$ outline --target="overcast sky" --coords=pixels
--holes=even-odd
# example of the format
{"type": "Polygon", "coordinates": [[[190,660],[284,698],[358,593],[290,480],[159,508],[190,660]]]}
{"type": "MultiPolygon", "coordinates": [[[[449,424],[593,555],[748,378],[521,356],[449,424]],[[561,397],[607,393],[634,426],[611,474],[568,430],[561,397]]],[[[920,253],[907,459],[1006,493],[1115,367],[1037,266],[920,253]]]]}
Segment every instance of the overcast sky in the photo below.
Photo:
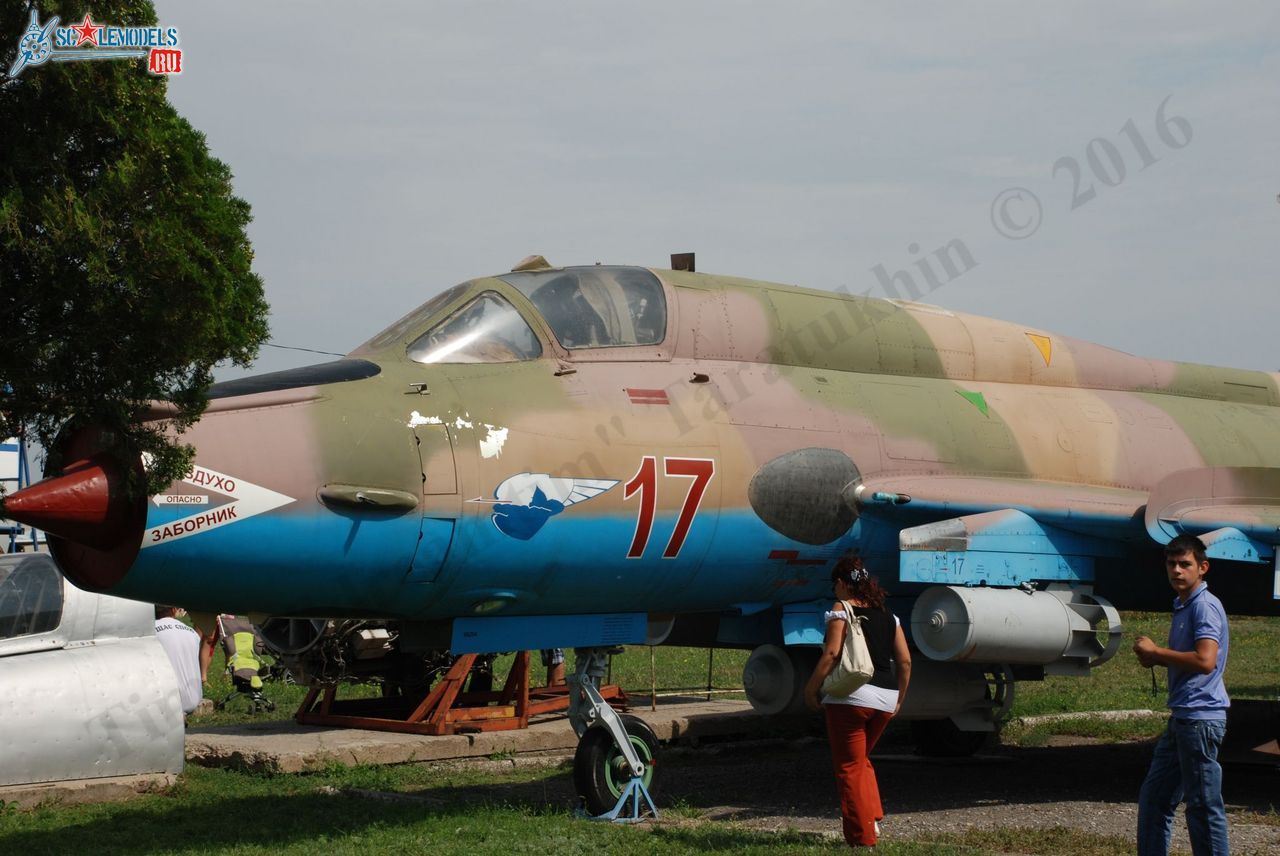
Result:
{"type": "MultiPolygon", "coordinates": [[[[540,253],[557,265],[603,262],[667,267],[671,252],[696,251],[699,271],[883,295],[875,269],[915,273],[916,261],[958,238],[977,264],[924,298],[949,308],[1012,320],[1151,356],[1271,370],[1280,369],[1276,332],[1280,262],[1280,7],[1271,3],[902,4],[694,2],[386,3],[160,2],[160,24],[179,27],[185,71],[170,82],[169,98],[234,172],[236,192],[252,204],[256,269],[266,282],[274,343],[344,353],[430,296],[459,281],[505,271],[527,254],[540,253]]],[[[255,369],[272,370],[329,358],[266,347],[255,369]]]]}

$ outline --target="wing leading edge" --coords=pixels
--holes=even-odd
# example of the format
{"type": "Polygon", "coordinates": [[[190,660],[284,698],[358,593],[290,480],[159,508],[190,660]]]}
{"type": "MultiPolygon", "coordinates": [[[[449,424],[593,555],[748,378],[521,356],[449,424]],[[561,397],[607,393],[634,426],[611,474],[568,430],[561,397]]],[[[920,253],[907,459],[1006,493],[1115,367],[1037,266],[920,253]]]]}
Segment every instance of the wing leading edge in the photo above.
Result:
{"type": "MultiPolygon", "coordinates": [[[[1205,542],[1210,559],[1280,565],[1280,468],[1218,467],[1181,470],[1162,479],[1150,493],[1129,489],[1017,479],[922,475],[868,480],[850,488],[846,495],[866,517],[899,527],[900,569],[902,581],[962,585],[1017,586],[1032,581],[1092,582],[1095,559],[1122,556],[1129,550],[1154,543],[1166,544],[1179,534],[1197,535],[1205,542]]],[[[1277,566],[1273,595],[1280,600],[1280,570],[1277,566]]]]}

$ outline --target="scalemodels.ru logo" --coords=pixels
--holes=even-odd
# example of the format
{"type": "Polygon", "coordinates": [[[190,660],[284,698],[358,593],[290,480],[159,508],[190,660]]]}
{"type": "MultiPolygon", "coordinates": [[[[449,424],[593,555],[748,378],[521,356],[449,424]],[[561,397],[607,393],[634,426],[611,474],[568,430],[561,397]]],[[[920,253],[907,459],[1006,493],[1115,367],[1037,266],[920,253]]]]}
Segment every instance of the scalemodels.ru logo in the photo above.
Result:
{"type": "Polygon", "coordinates": [[[55,16],[42,27],[33,8],[28,28],[19,41],[18,55],[7,76],[15,79],[27,66],[38,66],[50,61],[62,62],[128,58],[147,58],[149,71],[154,74],[180,74],[182,70],[182,51],[176,47],[179,43],[178,29],[174,27],[118,27],[94,23],[88,13],[79,25],[58,28],[59,18],[55,16]]]}

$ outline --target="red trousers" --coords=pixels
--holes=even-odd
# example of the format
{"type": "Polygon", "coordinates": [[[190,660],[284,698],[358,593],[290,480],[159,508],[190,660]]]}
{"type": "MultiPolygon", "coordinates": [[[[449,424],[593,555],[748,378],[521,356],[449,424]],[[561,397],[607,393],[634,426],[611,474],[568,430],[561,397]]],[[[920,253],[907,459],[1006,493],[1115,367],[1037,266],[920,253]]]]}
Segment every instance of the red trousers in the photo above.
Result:
{"type": "Polygon", "coordinates": [[[891,714],[863,707],[840,704],[824,704],[824,710],[843,822],[843,832],[846,842],[853,846],[867,846],[876,844],[875,822],[884,815],[875,773],[868,756],[891,719],[891,714]]]}

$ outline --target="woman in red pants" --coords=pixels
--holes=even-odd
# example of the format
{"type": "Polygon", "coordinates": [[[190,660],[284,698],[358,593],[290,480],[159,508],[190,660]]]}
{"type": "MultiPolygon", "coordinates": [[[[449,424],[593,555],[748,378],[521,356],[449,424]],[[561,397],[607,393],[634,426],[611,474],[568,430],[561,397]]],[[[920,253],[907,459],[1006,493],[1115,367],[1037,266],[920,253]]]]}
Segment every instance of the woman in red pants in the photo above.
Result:
{"type": "Polygon", "coordinates": [[[825,714],[843,820],[844,839],[852,846],[873,846],[877,843],[878,821],[884,815],[875,773],[868,756],[891,718],[899,711],[909,683],[911,667],[910,653],[898,619],[885,608],[885,591],[864,568],[860,557],[844,557],[833,568],[832,579],[837,601],[826,615],[826,628],[823,652],[805,690],[806,703],[814,710],[822,709],[825,714]],[[840,660],[847,626],[842,601],[850,603],[856,616],[864,618],[863,628],[875,672],[870,681],[847,697],[821,696],[821,683],[840,660]]]}

